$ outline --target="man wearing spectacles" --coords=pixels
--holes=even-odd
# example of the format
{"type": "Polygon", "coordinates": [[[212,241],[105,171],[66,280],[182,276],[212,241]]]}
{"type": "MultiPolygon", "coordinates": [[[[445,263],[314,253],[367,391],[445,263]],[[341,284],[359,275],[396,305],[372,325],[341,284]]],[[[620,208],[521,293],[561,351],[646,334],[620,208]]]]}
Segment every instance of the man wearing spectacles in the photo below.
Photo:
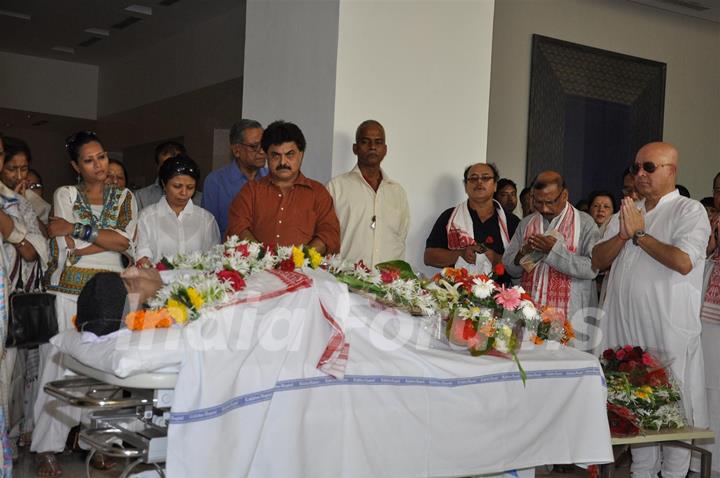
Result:
{"type": "Polygon", "coordinates": [[[226,236],[236,235],[241,239],[285,246],[297,246],[306,245],[313,248],[322,255],[338,253],[340,249],[340,227],[333,205],[332,197],[321,183],[305,177],[301,171],[306,145],[305,137],[297,124],[281,121],[269,124],[262,137],[262,146],[267,155],[270,173],[258,181],[249,181],[235,198],[230,206],[228,226],[226,236]]]}
{"type": "MultiPolygon", "coordinates": [[[[133,192],[138,203],[138,212],[147,207],[160,201],[164,194],[164,191],[161,185],[158,177],[152,184],[133,192]]],[[[180,155],[186,155],[186,149],[183,144],[173,141],[168,141],[160,144],[155,148],[155,160],[158,172],[165,161],[173,157],[180,155]]],[[[197,191],[192,198],[192,202],[196,205],[200,207],[202,199],[202,193],[197,191]]]]}
{"type": "MultiPolygon", "coordinates": [[[[708,423],[700,332],[700,310],[704,263],[710,228],[706,211],[699,202],[680,195],[675,186],[679,152],[669,143],[655,142],[643,146],[638,152],[631,168],[637,190],[645,198],[637,202],[627,197],[623,199],[619,215],[613,217],[600,243],[595,248],[592,256],[595,269],[606,269],[612,265],[609,276],[607,296],[604,306],[605,318],[600,322],[607,346],[631,344],[663,351],[670,360],[670,368],[680,384],[686,418],[690,426],[707,427],[708,423]]],[[[666,447],[660,452],[659,447],[632,448],[632,476],[640,478],[654,478],[660,470],[664,478],[685,478],[690,462],[690,451],[680,447],[666,447]]]]}
{"type": "MultiPolygon", "coordinates": [[[[456,206],[445,210],[436,221],[426,241],[424,260],[426,265],[436,267],[454,266],[467,268],[475,273],[488,273],[501,261],[502,255],[520,221],[514,215],[506,213],[499,202],[493,199],[499,177],[498,169],[491,163],[476,163],[466,168],[463,175],[463,181],[467,198],[456,206]]],[[[501,281],[509,286],[510,277],[502,273],[501,281]]]]}
{"type": "Polygon", "coordinates": [[[389,177],[380,165],[387,153],[384,127],[376,120],[366,120],[358,126],[352,150],[357,157],[357,164],[352,170],[332,179],[328,186],[341,227],[341,256],[356,263],[359,259],[372,268],[377,264],[386,261],[405,258],[405,242],[409,228],[410,214],[406,193],[401,185],[389,177]]]}
{"type": "Polygon", "coordinates": [[[228,211],[233,200],[247,182],[252,181],[257,181],[269,174],[266,165],[266,156],[261,146],[261,140],[263,133],[262,125],[257,121],[249,119],[243,119],[232,126],[229,137],[231,154],[234,160],[229,164],[209,174],[205,179],[203,191],[202,207],[214,215],[222,235],[228,227],[228,211]]]}
{"type": "Polygon", "coordinates": [[[503,262],[508,272],[515,278],[521,278],[521,285],[539,304],[549,306],[561,312],[572,324],[576,332],[575,347],[589,351],[594,345],[594,331],[586,325],[584,309],[597,306],[596,278],[597,272],[591,266],[591,251],[601,236],[591,216],[574,208],[568,201],[569,194],[564,180],[558,172],[546,171],[538,175],[531,186],[534,212],[521,221],[503,257],[503,262]]]}

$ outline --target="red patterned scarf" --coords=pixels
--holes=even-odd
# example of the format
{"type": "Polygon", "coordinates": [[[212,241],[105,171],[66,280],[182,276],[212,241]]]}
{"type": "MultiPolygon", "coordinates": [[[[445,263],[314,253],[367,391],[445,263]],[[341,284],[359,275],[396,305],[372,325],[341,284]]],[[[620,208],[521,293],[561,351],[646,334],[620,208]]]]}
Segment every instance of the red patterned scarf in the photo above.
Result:
{"type": "MultiPolygon", "coordinates": [[[[461,249],[476,244],[472,219],[469,210],[468,201],[463,201],[455,207],[446,226],[448,242],[448,249],[453,250],[461,249]]],[[[498,218],[498,222],[503,245],[506,249],[510,239],[507,224],[506,216],[501,206],[497,201],[493,200],[498,218]]]]}
{"type": "Polygon", "coordinates": [[[701,319],[711,321],[720,322],[720,246],[713,255],[711,262],[712,269],[710,275],[701,310],[701,319]]]}
{"type": "MultiPolygon", "coordinates": [[[[551,267],[542,260],[530,273],[524,271],[521,281],[522,287],[529,292],[535,301],[541,305],[546,305],[564,311],[565,317],[569,319],[569,307],[571,288],[571,278],[551,267]]],[[[555,230],[561,234],[567,248],[571,253],[575,253],[578,246],[580,229],[578,212],[568,202],[562,213],[551,221],[548,230],[555,230]]],[[[533,235],[546,233],[542,214],[535,212],[524,233],[523,244],[533,235]]]]}

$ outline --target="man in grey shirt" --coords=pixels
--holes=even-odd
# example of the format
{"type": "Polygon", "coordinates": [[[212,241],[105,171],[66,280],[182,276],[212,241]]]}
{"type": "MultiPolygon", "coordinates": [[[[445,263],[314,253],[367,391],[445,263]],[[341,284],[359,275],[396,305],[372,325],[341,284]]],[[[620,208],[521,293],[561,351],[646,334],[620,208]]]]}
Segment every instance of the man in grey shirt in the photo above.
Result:
{"type": "MultiPolygon", "coordinates": [[[[159,184],[158,178],[150,185],[135,191],[134,194],[138,203],[138,212],[148,206],[157,203],[164,194],[163,188],[159,184]]],[[[155,150],[155,160],[158,171],[161,165],[168,159],[179,154],[186,154],[186,150],[183,144],[172,141],[168,141],[158,145],[155,150]]],[[[200,206],[202,196],[202,192],[196,192],[192,200],[195,205],[200,206]]]]}
{"type": "Polygon", "coordinates": [[[597,273],[592,267],[591,260],[592,249],[600,238],[599,230],[591,216],[574,208],[568,201],[568,191],[564,180],[558,172],[546,171],[537,176],[532,186],[534,212],[521,221],[503,256],[503,263],[512,277],[521,279],[521,284],[539,306],[551,307],[571,321],[576,335],[574,344],[578,349],[590,351],[594,347],[596,324],[592,319],[585,320],[587,315],[593,316],[598,302],[595,280],[597,273]]]}

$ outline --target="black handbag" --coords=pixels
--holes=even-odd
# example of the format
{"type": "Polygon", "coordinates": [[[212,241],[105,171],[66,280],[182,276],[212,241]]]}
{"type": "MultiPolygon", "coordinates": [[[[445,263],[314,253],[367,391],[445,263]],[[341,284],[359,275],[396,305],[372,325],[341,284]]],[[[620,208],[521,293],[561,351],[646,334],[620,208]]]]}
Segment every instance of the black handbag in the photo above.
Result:
{"type": "Polygon", "coordinates": [[[17,255],[16,266],[10,276],[10,283],[13,281],[15,271],[20,275],[15,291],[10,294],[8,312],[8,327],[6,341],[6,347],[31,348],[49,342],[49,339],[58,333],[58,326],[55,305],[55,295],[45,292],[41,289],[39,260],[35,267],[34,280],[32,274],[28,281],[31,285],[34,281],[34,287],[30,290],[23,286],[22,273],[22,259],[17,255]]]}

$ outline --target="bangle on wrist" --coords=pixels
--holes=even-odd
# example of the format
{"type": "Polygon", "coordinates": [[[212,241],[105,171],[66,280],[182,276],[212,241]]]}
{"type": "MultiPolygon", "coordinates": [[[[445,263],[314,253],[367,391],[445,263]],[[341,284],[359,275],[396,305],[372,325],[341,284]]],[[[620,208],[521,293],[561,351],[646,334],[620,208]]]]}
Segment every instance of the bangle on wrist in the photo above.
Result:
{"type": "Polygon", "coordinates": [[[87,242],[94,243],[95,243],[98,237],[99,233],[99,229],[96,227],[92,227],[87,242]]]}
{"type": "Polygon", "coordinates": [[[92,234],[93,228],[93,226],[89,225],[85,225],[83,231],[82,240],[86,242],[90,242],[89,240],[92,234]]]}
{"type": "Polygon", "coordinates": [[[77,239],[81,239],[83,232],[84,228],[82,223],[77,223],[73,224],[73,229],[71,235],[73,238],[77,239]]]}

